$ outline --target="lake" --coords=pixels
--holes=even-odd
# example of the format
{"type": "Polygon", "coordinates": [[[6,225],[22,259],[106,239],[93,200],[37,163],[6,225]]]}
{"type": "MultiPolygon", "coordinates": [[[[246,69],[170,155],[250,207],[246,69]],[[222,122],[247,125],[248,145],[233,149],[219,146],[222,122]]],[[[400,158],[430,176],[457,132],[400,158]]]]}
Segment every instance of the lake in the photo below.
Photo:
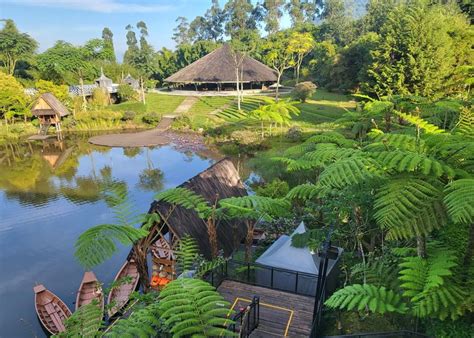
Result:
{"type": "MultiPolygon", "coordinates": [[[[129,149],[96,147],[87,143],[88,135],[66,136],[65,141],[35,141],[0,145],[0,337],[19,337],[46,336],[35,313],[33,286],[39,282],[58,295],[73,311],[76,293],[81,281],[84,270],[74,257],[74,244],[78,236],[89,227],[100,224],[113,222],[112,212],[100,195],[100,184],[107,176],[126,184],[129,194],[138,212],[147,212],[156,192],[175,186],[190,178],[214,163],[219,156],[207,151],[182,151],[169,146],[154,148],[133,148],[129,149]]],[[[113,279],[130,249],[122,246],[120,251],[111,259],[92,270],[106,287],[113,279]]]]}

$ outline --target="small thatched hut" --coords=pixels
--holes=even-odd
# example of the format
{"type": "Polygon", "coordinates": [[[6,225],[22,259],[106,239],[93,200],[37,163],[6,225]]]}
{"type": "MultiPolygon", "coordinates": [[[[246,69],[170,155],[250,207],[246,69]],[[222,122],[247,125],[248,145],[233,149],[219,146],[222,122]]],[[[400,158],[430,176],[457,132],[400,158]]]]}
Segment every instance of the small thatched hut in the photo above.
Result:
{"type": "Polygon", "coordinates": [[[131,76],[131,74],[128,74],[125,78],[124,77],[122,81],[125,85],[126,84],[130,85],[133,89],[137,90],[139,87],[139,81],[131,76]]]}
{"type": "MultiPolygon", "coordinates": [[[[154,264],[160,267],[172,276],[175,272],[175,257],[174,253],[178,240],[186,235],[190,235],[197,241],[201,253],[207,258],[211,258],[211,252],[207,228],[206,224],[199,217],[196,212],[179,206],[173,206],[163,201],[155,202],[151,205],[149,213],[158,213],[163,221],[153,226],[149,236],[154,237],[150,248],[153,255],[154,264]]],[[[245,196],[247,193],[233,164],[229,159],[223,159],[179,186],[189,189],[202,196],[212,205],[219,199],[231,197],[245,196]]],[[[246,224],[240,221],[222,221],[217,227],[217,234],[218,246],[223,252],[226,257],[230,256],[245,236],[247,231],[246,224]]]]}
{"type": "Polygon", "coordinates": [[[113,85],[113,81],[109,78],[104,75],[102,68],[101,71],[101,76],[95,80],[96,85],[100,88],[103,88],[108,90],[108,92],[111,92],[112,90],[113,85]]]}
{"type": "MultiPolygon", "coordinates": [[[[179,85],[185,88],[191,88],[207,90],[216,90],[227,89],[234,90],[236,81],[236,67],[235,54],[227,43],[217,49],[165,79],[165,82],[175,85],[179,85]]],[[[248,56],[244,56],[242,61],[239,67],[240,79],[246,89],[262,87],[264,85],[269,85],[277,81],[277,76],[274,70],[260,62],[248,56]]]]}
{"type": "Polygon", "coordinates": [[[61,131],[61,125],[60,127],[61,118],[66,116],[70,114],[67,108],[51,93],[44,93],[39,97],[33,105],[31,109],[32,115],[38,117],[40,128],[39,133],[45,135],[50,126],[53,125],[56,127],[56,131],[59,132],[61,131]]]}

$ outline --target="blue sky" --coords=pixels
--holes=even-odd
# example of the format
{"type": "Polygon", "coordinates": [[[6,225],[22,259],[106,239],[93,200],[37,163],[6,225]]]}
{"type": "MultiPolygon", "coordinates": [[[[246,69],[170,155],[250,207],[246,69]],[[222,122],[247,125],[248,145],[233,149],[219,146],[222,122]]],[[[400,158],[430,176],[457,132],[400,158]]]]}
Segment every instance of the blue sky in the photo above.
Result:
{"type": "MultiPolygon", "coordinates": [[[[173,29],[176,25],[175,21],[178,16],[185,16],[191,21],[196,15],[203,15],[210,4],[211,0],[56,0],[0,0],[0,18],[9,18],[14,20],[21,31],[29,34],[40,43],[39,51],[43,51],[51,46],[60,39],[76,44],[82,44],[89,39],[100,37],[102,29],[106,26],[110,28],[114,34],[114,42],[117,55],[121,58],[126,49],[125,36],[125,27],[128,23],[133,25],[140,20],[145,21],[149,29],[149,42],[157,49],[164,47],[173,48],[175,43],[172,39],[173,29]]],[[[288,25],[289,21],[286,16],[283,20],[284,27],[288,25]]]]}

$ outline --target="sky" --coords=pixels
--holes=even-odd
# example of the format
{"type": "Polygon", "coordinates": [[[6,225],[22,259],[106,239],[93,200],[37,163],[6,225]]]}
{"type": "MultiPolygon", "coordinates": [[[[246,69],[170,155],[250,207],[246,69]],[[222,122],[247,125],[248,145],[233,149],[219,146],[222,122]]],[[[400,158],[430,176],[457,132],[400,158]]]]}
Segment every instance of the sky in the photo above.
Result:
{"type": "MultiPolygon", "coordinates": [[[[79,45],[92,38],[100,38],[103,27],[108,27],[113,31],[116,54],[121,59],[126,49],[125,26],[129,24],[135,25],[139,21],[143,20],[147,24],[149,31],[148,41],[158,50],[163,47],[174,48],[175,43],[172,39],[173,29],[176,25],[175,19],[179,16],[187,17],[190,22],[198,15],[203,15],[210,6],[212,0],[0,0],[0,19],[13,19],[21,32],[26,32],[39,42],[39,51],[41,52],[54,45],[57,40],[62,40],[79,45]]],[[[288,27],[289,19],[285,16],[282,20],[282,27],[288,27]]],[[[225,2],[222,0],[221,5],[225,2]]]]}

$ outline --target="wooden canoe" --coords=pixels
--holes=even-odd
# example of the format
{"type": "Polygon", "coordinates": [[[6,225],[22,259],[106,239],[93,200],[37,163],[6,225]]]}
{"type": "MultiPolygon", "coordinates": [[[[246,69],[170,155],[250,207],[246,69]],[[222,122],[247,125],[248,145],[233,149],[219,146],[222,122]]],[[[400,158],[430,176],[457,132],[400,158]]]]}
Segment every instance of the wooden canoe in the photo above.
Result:
{"type": "Polygon", "coordinates": [[[129,300],[131,293],[136,290],[139,280],[139,273],[137,267],[137,265],[133,259],[129,260],[131,261],[126,261],[116,276],[114,282],[118,281],[125,277],[131,277],[131,283],[123,283],[115,288],[109,293],[108,298],[108,305],[114,304],[108,311],[109,317],[112,317],[126,305],[129,300]]]}
{"type": "Polygon", "coordinates": [[[76,311],[79,307],[89,304],[94,300],[97,300],[97,304],[101,309],[103,313],[105,303],[102,288],[96,276],[92,271],[87,271],[89,272],[85,272],[77,294],[75,307],[76,311]]]}
{"type": "Polygon", "coordinates": [[[35,297],[35,306],[37,314],[41,322],[48,332],[49,332],[53,335],[66,331],[65,324],[65,320],[71,316],[71,312],[65,303],[60,298],[46,288],[41,284],[34,287],[35,297]]]}

